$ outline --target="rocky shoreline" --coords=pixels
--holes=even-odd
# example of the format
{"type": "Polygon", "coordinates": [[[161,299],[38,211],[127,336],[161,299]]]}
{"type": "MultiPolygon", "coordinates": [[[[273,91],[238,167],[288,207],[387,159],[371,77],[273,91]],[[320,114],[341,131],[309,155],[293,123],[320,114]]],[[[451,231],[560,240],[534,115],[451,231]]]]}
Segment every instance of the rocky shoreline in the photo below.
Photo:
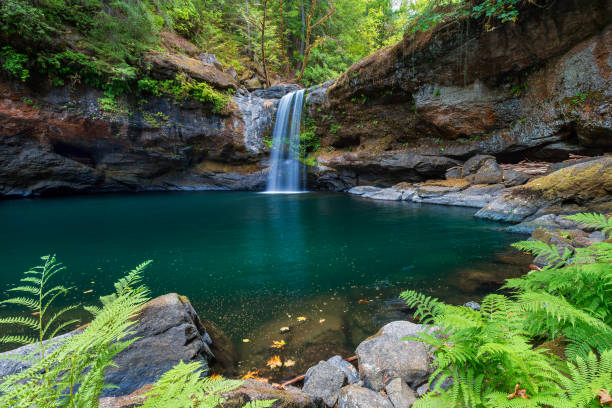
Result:
{"type": "Polygon", "coordinates": [[[371,186],[360,186],[351,188],[348,193],[365,198],[379,200],[404,201],[478,208],[475,217],[521,224],[508,228],[515,232],[531,233],[538,227],[561,227],[564,222],[561,217],[567,214],[592,211],[605,213],[612,211],[612,157],[608,156],[591,158],[584,160],[557,164],[557,170],[543,176],[531,178],[527,174],[512,170],[502,170],[493,156],[477,155],[465,162],[463,166],[453,168],[446,172],[446,180],[432,180],[420,183],[400,183],[388,188],[371,186]]]}

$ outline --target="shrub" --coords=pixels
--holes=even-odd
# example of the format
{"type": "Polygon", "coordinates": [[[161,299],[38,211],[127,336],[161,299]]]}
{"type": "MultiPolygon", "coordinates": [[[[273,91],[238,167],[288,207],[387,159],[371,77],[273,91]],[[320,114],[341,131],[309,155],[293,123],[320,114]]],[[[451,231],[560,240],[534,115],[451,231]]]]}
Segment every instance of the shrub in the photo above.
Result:
{"type": "Polygon", "coordinates": [[[10,46],[3,46],[0,52],[0,56],[3,70],[12,76],[24,82],[30,77],[30,71],[26,67],[28,60],[27,55],[18,53],[10,46]]]}

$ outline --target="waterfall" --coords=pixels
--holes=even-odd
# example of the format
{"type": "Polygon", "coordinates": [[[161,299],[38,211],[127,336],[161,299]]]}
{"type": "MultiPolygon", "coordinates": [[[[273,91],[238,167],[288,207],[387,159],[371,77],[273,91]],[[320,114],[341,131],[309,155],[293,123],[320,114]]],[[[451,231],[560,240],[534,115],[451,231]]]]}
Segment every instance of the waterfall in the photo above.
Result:
{"type": "Polygon", "coordinates": [[[274,129],[270,159],[271,167],[268,176],[266,193],[291,193],[305,191],[305,172],[304,165],[299,161],[300,149],[300,140],[303,99],[305,91],[302,89],[283,96],[278,105],[274,129]]]}

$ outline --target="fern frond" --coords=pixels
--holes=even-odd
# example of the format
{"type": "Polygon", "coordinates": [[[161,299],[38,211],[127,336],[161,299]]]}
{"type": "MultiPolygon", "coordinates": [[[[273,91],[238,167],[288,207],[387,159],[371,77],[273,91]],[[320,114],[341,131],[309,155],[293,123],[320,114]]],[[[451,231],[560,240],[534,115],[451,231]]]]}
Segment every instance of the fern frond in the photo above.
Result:
{"type": "Polygon", "coordinates": [[[0,339],[0,344],[16,344],[25,345],[33,343],[37,341],[36,339],[30,336],[18,335],[8,335],[6,336],[1,336],[0,339]]]}
{"type": "Polygon", "coordinates": [[[409,308],[416,309],[414,314],[415,318],[419,319],[424,325],[432,322],[434,317],[442,313],[445,305],[436,298],[424,295],[415,291],[409,290],[400,294],[400,298],[404,300],[409,308]]]}
{"type": "Polygon", "coordinates": [[[6,318],[0,318],[0,325],[4,324],[11,325],[15,325],[24,326],[34,330],[38,329],[38,322],[32,318],[26,317],[10,317],[6,318]]]}
{"type": "Polygon", "coordinates": [[[607,217],[603,214],[597,213],[579,213],[572,215],[564,217],[564,218],[578,223],[583,225],[597,230],[601,230],[605,236],[608,232],[612,230],[612,217],[607,217]]]}
{"type": "Polygon", "coordinates": [[[18,298],[5,299],[7,300],[0,301],[0,305],[3,304],[10,304],[24,306],[30,310],[31,311],[37,311],[39,307],[39,304],[37,300],[32,299],[24,297],[16,297],[18,298]]]}

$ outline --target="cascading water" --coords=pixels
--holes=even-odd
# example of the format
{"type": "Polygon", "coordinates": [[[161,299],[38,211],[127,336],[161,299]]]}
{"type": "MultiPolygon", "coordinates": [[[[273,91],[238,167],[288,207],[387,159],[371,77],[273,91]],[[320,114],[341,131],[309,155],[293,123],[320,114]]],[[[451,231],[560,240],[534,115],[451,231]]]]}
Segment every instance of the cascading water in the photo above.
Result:
{"type": "Polygon", "coordinates": [[[301,124],[303,101],[305,90],[298,90],[282,97],[278,105],[273,135],[272,147],[270,156],[271,166],[267,181],[267,193],[293,193],[305,191],[305,172],[304,165],[299,161],[301,124]]]}

